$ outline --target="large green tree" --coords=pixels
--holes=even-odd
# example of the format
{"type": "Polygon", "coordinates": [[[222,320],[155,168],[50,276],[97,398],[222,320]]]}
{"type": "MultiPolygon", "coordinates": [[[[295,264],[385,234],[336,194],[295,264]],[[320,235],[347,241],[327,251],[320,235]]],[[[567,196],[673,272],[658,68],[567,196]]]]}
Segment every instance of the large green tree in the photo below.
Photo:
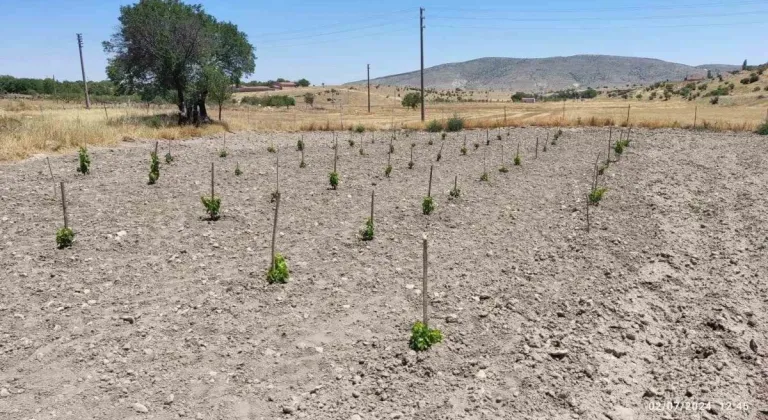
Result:
{"type": "Polygon", "coordinates": [[[175,92],[179,111],[179,123],[196,123],[209,121],[206,105],[209,89],[206,69],[214,68],[226,75],[232,84],[238,84],[241,78],[251,74],[255,67],[254,50],[245,33],[239,31],[236,25],[228,22],[220,22],[205,12],[201,5],[190,5],[177,0],[141,0],[137,3],[121,7],[118,28],[109,41],[103,43],[104,51],[111,55],[107,69],[108,76],[118,87],[119,93],[141,93],[144,98],[166,92],[175,92]]]}

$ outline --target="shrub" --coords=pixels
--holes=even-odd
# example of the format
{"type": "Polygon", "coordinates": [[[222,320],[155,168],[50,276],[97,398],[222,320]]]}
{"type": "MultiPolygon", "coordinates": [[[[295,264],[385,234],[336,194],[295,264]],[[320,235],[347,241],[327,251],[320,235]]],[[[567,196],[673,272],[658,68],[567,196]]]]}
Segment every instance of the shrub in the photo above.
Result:
{"type": "Polygon", "coordinates": [[[218,220],[219,216],[221,201],[220,197],[211,197],[201,196],[201,200],[205,208],[207,213],[209,214],[210,220],[218,220]]]}
{"type": "Polygon", "coordinates": [[[592,189],[589,194],[589,202],[592,204],[596,205],[600,202],[603,197],[604,193],[608,190],[604,187],[598,187],[593,189],[592,189]]]}
{"type": "Polygon", "coordinates": [[[409,343],[410,348],[415,351],[424,351],[429,349],[433,345],[442,341],[443,337],[441,331],[437,329],[432,329],[418,320],[413,326],[411,330],[411,337],[409,343]]]}
{"type": "Polygon", "coordinates": [[[514,165],[517,166],[521,166],[521,157],[518,150],[514,158],[514,165]]]}
{"type": "Polygon", "coordinates": [[[372,219],[368,218],[366,221],[365,227],[362,229],[360,233],[362,237],[362,240],[367,241],[369,241],[373,239],[374,235],[374,224],[372,219]]]}
{"type": "Polygon", "coordinates": [[[768,121],[762,124],[757,128],[756,133],[762,135],[768,135],[768,121]]]}
{"type": "MultiPolygon", "coordinates": [[[[456,132],[461,131],[464,127],[464,119],[459,117],[455,115],[447,120],[446,127],[447,132],[456,132]]],[[[443,138],[445,138],[445,134],[443,134],[443,138]]]]}
{"type": "Polygon", "coordinates": [[[297,151],[303,151],[304,149],[304,143],[303,139],[299,139],[297,142],[297,151]]]}
{"type": "Polygon", "coordinates": [[[443,130],[443,125],[437,120],[431,120],[426,126],[426,131],[431,132],[439,132],[443,130]]]}
{"type": "Polygon", "coordinates": [[[154,185],[159,177],[159,159],[156,152],[150,152],[150,161],[151,159],[150,165],[149,178],[148,185],[154,185]]]}
{"type": "Polygon", "coordinates": [[[237,162],[236,167],[234,172],[236,176],[239,176],[243,173],[239,166],[239,162],[238,164],[237,162]]]}
{"type": "Polygon", "coordinates": [[[365,131],[365,127],[361,124],[355,125],[353,131],[357,133],[364,133],[365,131]]]}
{"type": "Polygon", "coordinates": [[[450,190],[449,195],[449,196],[453,198],[457,198],[460,196],[461,190],[456,186],[450,190]]]}
{"type": "Polygon", "coordinates": [[[329,173],[329,182],[333,190],[336,190],[339,182],[339,177],[338,173],[334,171],[334,172],[329,173]]]}
{"type": "Polygon", "coordinates": [[[428,196],[423,199],[422,206],[423,214],[425,215],[429,215],[433,211],[435,207],[434,203],[433,198],[428,196]]]}
{"type": "Polygon", "coordinates": [[[74,239],[75,234],[72,229],[67,227],[63,227],[57,231],[56,238],[56,242],[59,249],[62,249],[67,247],[71,247],[74,239]]]}
{"type": "Polygon", "coordinates": [[[420,105],[421,101],[421,95],[416,92],[410,92],[403,97],[401,104],[403,107],[407,107],[413,109],[420,105]]]}
{"type": "Polygon", "coordinates": [[[276,153],[276,149],[273,145],[269,145],[267,149],[268,152],[271,153],[276,153]]]}
{"type": "Polygon", "coordinates": [[[220,149],[219,156],[221,158],[225,158],[229,155],[228,154],[227,150],[223,149],[221,151],[220,149]]]}
{"type": "Polygon", "coordinates": [[[82,146],[79,150],[78,156],[79,160],[79,166],[77,172],[84,174],[88,174],[91,162],[86,146],[82,146]]]}
{"type": "Polygon", "coordinates": [[[408,165],[408,168],[411,169],[414,167],[414,162],[411,160],[408,165]]]}
{"type": "Polygon", "coordinates": [[[768,91],[768,86],[765,86],[763,89],[763,90],[768,91]]]}
{"type": "Polygon", "coordinates": [[[242,98],[241,102],[245,104],[255,105],[267,107],[283,107],[295,106],[295,98],[287,95],[273,95],[269,96],[265,96],[261,97],[255,96],[246,96],[242,98]]]}
{"type": "Polygon", "coordinates": [[[710,104],[711,104],[715,105],[719,103],[719,96],[715,96],[710,99],[710,104]]]}
{"type": "Polygon", "coordinates": [[[462,155],[466,155],[467,154],[467,150],[466,146],[462,146],[460,150],[460,151],[462,155]]]}
{"type": "Polygon", "coordinates": [[[289,276],[289,271],[286,259],[280,254],[276,253],[274,257],[274,261],[267,274],[267,280],[271,285],[276,283],[283,284],[288,282],[289,276]]]}

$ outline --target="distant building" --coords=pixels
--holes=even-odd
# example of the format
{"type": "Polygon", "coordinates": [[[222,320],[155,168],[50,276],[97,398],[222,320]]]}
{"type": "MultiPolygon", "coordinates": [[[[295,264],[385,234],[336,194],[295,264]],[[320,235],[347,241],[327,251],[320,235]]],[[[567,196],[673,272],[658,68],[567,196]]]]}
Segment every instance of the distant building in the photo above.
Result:
{"type": "Polygon", "coordinates": [[[687,81],[700,81],[705,80],[706,77],[705,76],[695,75],[687,75],[684,80],[687,81]]]}
{"type": "Polygon", "coordinates": [[[522,99],[521,97],[521,102],[526,103],[534,103],[536,102],[535,97],[523,97],[522,99]]]}
{"type": "Polygon", "coordinates": [[[272,89],[273,88],[277,90],[281,90],[285,88],[296,88],[297,84],[293,82],[277,82],[272,85],[272,89]]]}

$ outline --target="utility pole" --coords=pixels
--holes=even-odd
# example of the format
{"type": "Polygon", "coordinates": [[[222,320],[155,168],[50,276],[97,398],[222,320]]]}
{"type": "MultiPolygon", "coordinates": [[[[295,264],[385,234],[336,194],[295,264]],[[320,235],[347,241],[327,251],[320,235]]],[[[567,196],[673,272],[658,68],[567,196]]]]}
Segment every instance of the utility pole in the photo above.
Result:
{"type": "Polygon", "coordinates": [[[77,37],[80,59],[82,75],[84,86],[86,102],[86,109],[90,109],[90,100],[89,96],[86,76],[84,66],[83,54],[82,49],[83,43],[82,38],[82,34],[78,32],[77,37]]]}
{"type": "Polygon", "coordinates": [[[421,122],[425,121],[425,110],[424,103],[425,105],[424,92],[424,38],[423,34],[424,28],[424,10],[426,9],[420,7],[420,42],[421,72],[420,70],[421,78],[421,122]]]}
{"type": "Polygon", "coordinates": [[[371,111],[370,90],[370,64],[367,64],[367,80],[368,100],[368,112],[370,115],[371,111]]]}

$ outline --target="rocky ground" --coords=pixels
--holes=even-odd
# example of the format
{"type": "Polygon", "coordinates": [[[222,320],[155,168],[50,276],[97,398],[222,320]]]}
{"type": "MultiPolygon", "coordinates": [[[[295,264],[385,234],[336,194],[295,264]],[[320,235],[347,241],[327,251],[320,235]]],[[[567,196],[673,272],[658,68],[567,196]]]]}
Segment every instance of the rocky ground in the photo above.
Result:
{"type": "Polygon", "coordinates": [[[608,189],[599,206],[590,208],[591,232],[586,232],[585,202],[598,152],[606,156],[608,129],[568,129],[546,152],[533,150],[553,130],[516,128],[485,145],[485,132],[468,132],[468,156],[459,155],[465,133],[447,136],[440,161],[434,162],[442,144],[439,135],[398,134],[391,178],[384,178],[389,142],[386,133],[339,135],[339,190],[327,189],[333,157],[331,133],[305,133],[307,168],[299,169],[298,134],[246,134],[173,143],[174,164],[162,166],[158,185],[147,186],[149,141],[92,151],[92,174],[78,175],[75,154],[50,158],[55,177],[66,181],[70,224],[78,235],[72,249],[56,250],[54,237],[63,220],[44,157],[0,166],[0,419],[284,419],[768,419],[768,283],[768,139],[754,135],[667,130],[632,130],[632,147],[599,178],[608,189]],[[422,234],[429,237],[430,324],[444,332],[445,341],[418,355],[408,348],[409,326],[421,317],[422,234]],[[271,238],[276,154],[266,152],[269,144],[280,148],[280,214],[276,249],[287,256],[292,278],[287,285],[268,285],[265,280],[271,238]],[[206,222],[200,196],[209,192],[211,161],[216,163],[216,192],[222,196],[222,219],[206,222]],[[376,238],[369,243],[359,240],[373,187],[376,191],[376,238]],[[434,164],[433,194],[438,208],[429,217],[420,214],[430,168],[434,164]],[[447,200],[455,175],[459,175],[460,199],[447,200]],[[502,143],[509,173],[498,172],[502,143]],[[511,165],[519,141],[523,165],[511,165]],[[478,181],[485,161],[491,182],[478,181]],[[411,142],[415,166],[408,170],[411,142]],[[234,176],[237,162],[244,173],[234,176]]]}

